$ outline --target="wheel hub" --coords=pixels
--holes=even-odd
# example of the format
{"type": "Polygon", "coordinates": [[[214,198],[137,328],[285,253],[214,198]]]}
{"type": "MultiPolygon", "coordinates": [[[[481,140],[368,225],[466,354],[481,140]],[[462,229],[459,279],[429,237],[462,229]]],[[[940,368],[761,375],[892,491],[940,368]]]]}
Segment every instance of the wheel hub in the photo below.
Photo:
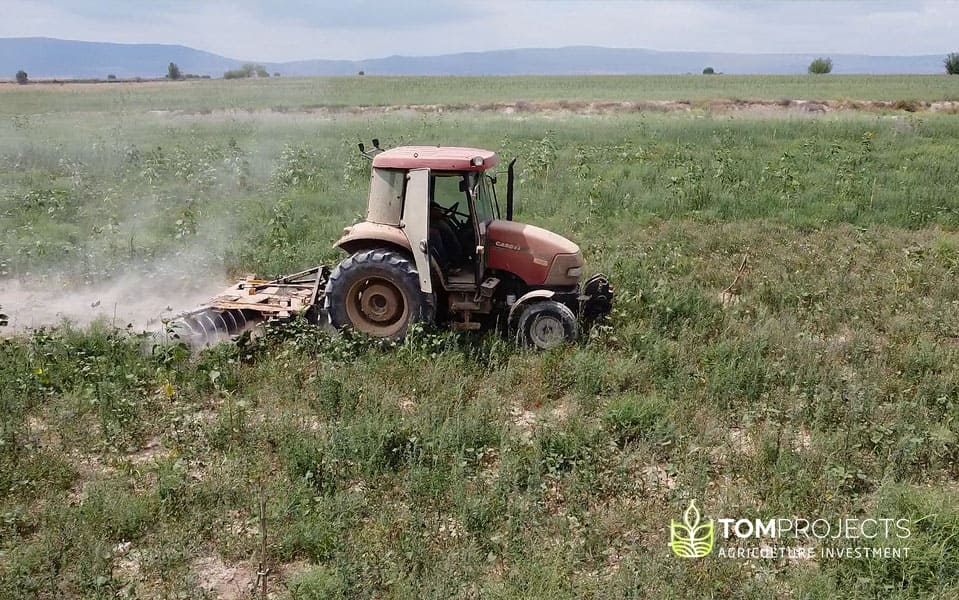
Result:
{"type": "Polygon", "coordinates": [[[544,349],[553,347],[561,344],[565,338],[565,332],[563,324],[559,319],[551,315],[538,315],[532,324],[530,330],[530,336],[533,342],[539,347],[544,349]]]}
{"type": "Polygon", "coordinates": [[[362,290],[360,298],[361,310],[370,320],[380,323],[394,320],[402,312],[403,302],[398,290],[392,286],[381,284],[373,284],[362,290]]]}
{"type": "Polygon", "coordinates": [[[352,324],[357,330],[376,336],[388,336],[398,332],[405,322],[408,311],[408,305],[402,292],[394,283],[386,279],[374,277],[357,281],[352,287],[348,295],[347,312],[352,324]]]}

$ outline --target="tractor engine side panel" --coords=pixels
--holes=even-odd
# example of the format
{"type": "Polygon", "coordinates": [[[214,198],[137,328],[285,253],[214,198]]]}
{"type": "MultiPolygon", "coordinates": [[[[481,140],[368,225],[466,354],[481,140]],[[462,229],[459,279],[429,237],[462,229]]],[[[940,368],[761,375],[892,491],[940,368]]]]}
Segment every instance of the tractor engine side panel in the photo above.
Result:
{"type": "Polygon", "coordinates": [[[514,274],[530,286],[539,286],[548,284],[551,268],[556,257],[562,254],[580,256],[579,246],[559,235],[535,226],[508,221],[493,220],[487,229],[487,264],[489,268],[508,272],[514,274]]]}

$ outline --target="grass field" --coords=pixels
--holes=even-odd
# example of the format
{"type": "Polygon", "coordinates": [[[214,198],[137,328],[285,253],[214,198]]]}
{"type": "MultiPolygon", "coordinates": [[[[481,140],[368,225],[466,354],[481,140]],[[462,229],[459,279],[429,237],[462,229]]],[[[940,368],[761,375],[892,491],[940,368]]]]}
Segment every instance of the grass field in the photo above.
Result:
{"type": "Polygon", "coordinates": [[[0,114],[79,112],[166,110],[203,111],[226,109],[291,111],[307,108],[423,104],[476,104],[502,102],[557,100],[638,101],[737,99],[760,99],[930,101],[959,100],[959,78],[944,75],[914,76],[787,76],[692,75],[686,76],[500,77],[376,77],[283,78],[266,80],[198,81],[107,84],[0,86],[0,114]]]}
{"type": "Polygon", "coordinates": [[[9,313],[16,282],[53,285],[62,303],[115,281],[136,281],[166,304],[195,287],[243,273],[277,274],[340,258],[331,245],[342,227],[363,215],[369,165],[353,150],[359,140],[476,145],[519,157],[518,219],[562,232],[582,245],[589,271],[606,271],[617,287],[617,306],[609,321],[577,345],[545,353],[524,353],[498,337],[419,331],[400,347],[386,348],[296,324],[243,347],[226,344],[198,352],[123,330],[124,315],[89,325],[47,327],[0,340],[0,598],[245,597],[262,558],[267,563],[269,591],[280,598],[927,598],[959,595],[959,214],[955,116],[905,113],[765,117],[654,113],[566,117],[477,113],[326,115],[270,111],[239,115],[204,110],[325,104],[442,103],[535,99],[769,97],[955,99],[957,78],[723,78],[349,79],[127,86],[0,88],[0,306],[9,313]],[[907,558],[679,559],[668,550],[670,519],[679,520],[692,498],[708,516],[898,518],[910,522],[907,558]]]}

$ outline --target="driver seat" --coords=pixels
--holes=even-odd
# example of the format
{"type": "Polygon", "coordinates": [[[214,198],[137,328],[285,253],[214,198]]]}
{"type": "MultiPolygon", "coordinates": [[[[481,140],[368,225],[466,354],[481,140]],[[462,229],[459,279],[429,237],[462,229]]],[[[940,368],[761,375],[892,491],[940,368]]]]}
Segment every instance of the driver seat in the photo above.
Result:
{"type": "Polygon", "coordinates": [[[438,211],[432,211],[429,235],[432,241],[430,245],[434,258],[444,271],[461,266],[465,256],[462,246],[454,229],[445,216],[438,214],[438,211]]]}

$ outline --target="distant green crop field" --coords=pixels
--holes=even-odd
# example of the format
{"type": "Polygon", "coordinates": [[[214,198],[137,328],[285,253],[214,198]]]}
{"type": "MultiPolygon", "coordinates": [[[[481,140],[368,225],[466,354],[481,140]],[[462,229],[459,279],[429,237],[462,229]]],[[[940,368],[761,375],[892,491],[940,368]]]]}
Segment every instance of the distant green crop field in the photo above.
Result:
{"type": "Polygon", "coordinates": [[[705,111],[575,115],[465,111],[330,113],[293,110],[325,103],[467,102],[621,96],[644,85],[647,97],[739,96],[862,97],[955,97],[956,78],[696,78],[345,79],[0,88],[0,313],[40,316],[43,327],[0,337],[0,598],[198,598],[247,593],[264,561],[270,593],[279,599],[640,598],[955,598],[959,591],[959,176],[955,163],[959,121],[953,114],[863,113],[721,115],[705,111]],[[395,348],[330,333],[300,321],[253,341],[192,351],[125,327],[133,312],[155,315],[235,276],[280,274],[344,258],[332,245],[344,226],[363,217],[370,168],[354,146],[377,136],[385,144],[459,144],[491,148],[517,161],[517,219],[557,231],[581,245],[589,272],[607,272],[618,294],[612,316],[576,344],[540,354],[517,349],[509,337],[420,330],[395,348]],[[718,550],[763,543],[716,537],[716,551],[701,559],[678,558],[669,550],[670,522],[680,520],[692,499],[708,518],[905,519],[909,539],[813,540],[814,547],[909,547],[908,556],[798,559],[720,558],[718,550]],[[86,317],[101,314],[95,323],[58,324],[58,315],[86,317]]]}
{"type": "Polygon", "coordinates": [[[733,99],[874,100],[959,100],[959,77],[931,75],[891,76],[770,76],[687,76],[471,77],[374,77],[283,78],[260,80],[210,80],[174,82],[0,86],[0,114],[73,111],[108,111],[250,109],[296,110],[324,106],[376,106],[406,104],[462,104],[554,100],[637,101],[733,99]]]}

